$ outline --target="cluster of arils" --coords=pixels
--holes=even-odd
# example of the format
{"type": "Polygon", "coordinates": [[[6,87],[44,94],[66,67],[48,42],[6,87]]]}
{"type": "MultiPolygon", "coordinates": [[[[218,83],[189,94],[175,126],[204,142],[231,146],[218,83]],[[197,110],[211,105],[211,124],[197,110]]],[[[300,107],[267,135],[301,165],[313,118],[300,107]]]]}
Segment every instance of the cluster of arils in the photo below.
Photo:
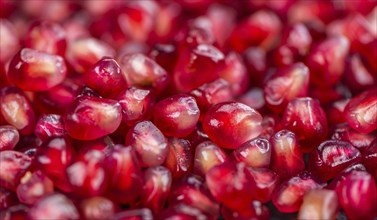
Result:
{"type": "Polygon", "coordinates": [[[78,1],[60,0],[1,0],[0,13],[0,220],[26,219],[70,220],[83,219],[99,220],[162,219],[236,220],[257,219],[332,219],[346,217],[351,220],[369,220],[377,217],[377,73],[377,4],[375,0],[296,0],[191,0],[131,1],[109,0],[78,1]]]}

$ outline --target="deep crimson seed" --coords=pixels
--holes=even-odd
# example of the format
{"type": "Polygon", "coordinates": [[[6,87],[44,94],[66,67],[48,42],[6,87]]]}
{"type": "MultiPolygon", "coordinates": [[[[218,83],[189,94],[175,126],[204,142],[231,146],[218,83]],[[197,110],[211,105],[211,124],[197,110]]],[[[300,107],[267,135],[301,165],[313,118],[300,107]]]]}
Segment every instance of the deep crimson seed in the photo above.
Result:
{"type": "Polygon", "coordinates": [[[19,141],[20,137],[20,135],[16,128],[12,126],[8,125],[3,125],[5,126],[0,126],[0,151],[8,150],[12,150],[16,145],[19,141]]]}
{"type": "Polygon", "coordinates": [[[42,141],[46,141],[48,138],[56,136],[63,136],[66,132],[63,124],[63,120],[61,116],[56,114],[46,114],[48,115],[43,115],[37,122],[35,127],[34,134],[42,141]]]}
{"type": "Polygon", "coordinates": [[[31,159],[27,155],[20,152],[9,150],[5,151],[0,152],[0,186],[14,191],[16,188],[21,178],[31,164],[31,159]]]}

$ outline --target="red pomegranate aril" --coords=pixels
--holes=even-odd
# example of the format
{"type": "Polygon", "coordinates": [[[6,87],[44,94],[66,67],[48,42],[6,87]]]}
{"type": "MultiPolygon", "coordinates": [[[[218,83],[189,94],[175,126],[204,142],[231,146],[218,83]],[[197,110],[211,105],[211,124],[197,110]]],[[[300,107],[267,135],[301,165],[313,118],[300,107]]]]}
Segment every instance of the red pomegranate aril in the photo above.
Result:
{"type": "Polygon", "coordinates": [[[42,146],[38,148],[35,158],[37,165],[53,182],[56,187],[64,191],[72,191],[64,172],[73,160],[76,154],[75,150],[72,145],[70,141],[67,137],[52,137],[44,142],[42,146]]]}
{"type": "Polygon", "coordinates": [[[17,129],[14,127],[10,125],[2,125],[4,126],[0,126],[0,151],[9,150],[11,150],[16,146],[20,139],[20,135],[17,129]]]}
{"type": "Polygon", "coordinates": [[[290,131],[286,130],[281,130],[273,135],[270,140],[271,146],[271,161],[270,168],[277,173],[280,177],[285,178],[295,175],[304,170],[305,165],[302,153],[300,150],[300,146],[298,142],[298,139],[294,133],[290,131]]]}
{"type": "Polygon", "coordinates": [[[265,49],[269,50],[275,43],[279,34],[281,27],[281,23],[278,16],[273,12],[265,10],[260,10],[255,12],[244,20],[236,26],[229,38],[229,42],[233,49],[239,52],[243,52],[247,47],[252,46],[259,46],[265,49]]]}
{"type": "Polygon", "coordinates": [[[195,147],[194,166],[194,173],[203,176],[213,167],[219,164],[223,163],[228,160],[228,157],[224,151],[219,147],[215,144],[210,141],[204,141],[195,147]]]}
{"type": "Polygon", "coordinates": [[[335,191],[323,189],[316,189],[312,190],[305,194],[303,201],[298,214],[298,219],[336,219],[338,212],[339,205],[337,195],[335,191]]]}
{"type": "Polygon", "coordinates": [[[371,174],[375,176],[373,177],[376,178],[377,176],[377,137],[370,145],[370,146],[363,150],[363,163],[371,174]]]}
{"type": "Polygon", "coordinates": [[[41,92],[35,94],[35,104],[36,110],[42,113],[57,113],[61,114],[67,111],[71,105],[74,101],[79,92],[79,85],[71,80],[67,79],[60,84],[52,88],[47,91],[41,92]]]}
{"type": "MultiPolygon", "coordinates": [[[[13,191],[6,189],[2,187],[0,189],[0,210],[4,210],[9,208],[10,207],[19,203],[16,193],[13,192],[13,191]]],[[[1,211],[0,212],[0,216],[2,216],[1,211]]]]}
{"type": "Polygon", "coordinates": [[[205,184],[204,180],[197,176],[193,175],[189,175],[178,182],[172,189],[170,194],[168,203],[171,205],[184,204],[192,207],[198,209],[209,217],[213,217],[214,220],[217,215],[218,217],[219,209],[219,205],[213,197],[205,184]]]}
{"type": "Polygon", "coordinates": [[[143,208],[139,209],[127,209],[127,210],[116,213],[111,217],[111,219],[116,220],[144,220],[153,219],[153,215],[150,209],[146,208],[143,208]]]}
{"type": "Polygon", "coordinates": [[[157,166],[163,164],[168,154],[168,143],[166,137],[162,133],[152,122],[148,121],[143,121],[134,125],[128,132],[126,136],[126,145],[130,145],[134,148],[142,166],[145,167],[157,166]]]}
{"type": "Polygon", "coordinates": [[[206,182],[211,193],[215,198],[219,202],[230,209],[236,211],[241,211],[248,208],[248,206],[252,201],[254,197],[256,184],[255,183],[245,164],[241,163],[235,164],[228,162],[224,162],[226,163],[219,164],[211,168],[206,174],[206,182]]]}
{"type": "Polygon", "coordinates": [[[364,133],[369,133],[377,129],[377,107],[376,109],[377,101],[377,88],[372,88],[374,89],[367,90],[352,98],[345,108],[344,113],[348,123],[352,128],[359,132],[364,133]]]}
{"type": "Polygon", "coordinates": [[[260,138],[264,138],[270,140],[271,137],[275,134],[276,130],[276,121],[280,119],[276,118],[272,117],[274,116],[268,116],[268,115],[264,117],[262,121],[262,131],[260,135],[259,136],[260,138]]]}
{"type": "Polygon", "coordinates": [[[305,171],[301,173],[288,179],[281,184],[274,192],[272,197],[272,201],[276,208],[281,212],[286,213],[297,212],[302,204],[304,195],[311,190],[316,189],[321,189],[324,185],[316,180],[310,173],[305,171]]]}
{"type": "Polygon", "coordinates": [[[325,181],[329,180],[335,177],[339,173],[346,168],[351,165],[361,161],[361,154],[358,149],[353,146],[348,142],[341,141],[335,140],[328,140],[323,142],[310,154],[308,167],[311,172],[321,179],[325,181]]]}
{"type": "Polygon", "coordinates": [[[30,158],[27,155],[20,152],[15,151],[11,150],[7,150],[5,151],[1,151],[0,156],[0,186],[13,191],[15,190],[21,178],[27,170],[31,164],[32,162],[30,158]]]}
{"type": "Polygon", "coordinates": [[[223,68],[224,62],[224,54],[214,46],[206,44],[200,44],[193,48],[189,47],[184,49],[179,52],[177,61],[173,75],[174,80],[174,84],[178,91],[187,92],[192,90],[204,84],[215,80],[219,78],[219,71],[223,68]]]}
{"type": "Polygon", "coordinates": [[[289,102],[284,112],[281,122],[285,129],[287,129],[295,133],[297,137],[300,142],[300,150],[304,152],[309,152],[320,143],[327,137],[328,125],[326,115],[319,103],[315,100],[309,97],[302,98],[296,98],[289,102]]]}
{"type": "Polygon", "coordinates": [[[144,171],[144,176],[145,184],[144,182],[143,193],[141,199],[141,204],[146,207],[151,209],[154,214],[160,213],[164,206],[167,200],[170,190],[172,182],[172,175],[170,171],[166,168],[162,166],[157,166],[155,167],[150,167],[144,171]]]}
{"type": "Polygon", "coordinates": [[[255,168],[267,168],[270,166],[271,154],[271,149],[270,142],[266,139],[258,137],[256,138],[248,141],[243,144],[239,147],[233,151],[232,155],[235,160],[239,162],[244,162],[247,166],[255,168]]]}
{"type": "Polygon", "coordinates": [[[296,63],[292,65],[281,69],[280,69],[273,75],[268,80],[264,88],[264,95],[267,106],[273,111],[277,113],[283,112],[289,101],[293,100],[295,98],[299,97],[303,97],[307,95],[309,86],[309,69],[302,63],[296,63]]]}
{"type": "Polygon", "coordinates": [[[168,143],[169,152],[166,159],[164,166],[169,169],[172,174],[172,178],[176,179],[180,178],[191,171],[192,165],[193,152],[191,143],[188,140],[176,138],[169,138],[168,143]]]}
{"type": "Polygon", "coordinates": [[[297,60],[299,60],[296,53],[295,53],[294,49],[291,48],[284,44],[279,46],[274,50],[273,56],[274,64],[278,67],[285,67],[291,65],[297,60]]]}
{"type": "Polygon", "coordinates": [[[263,203],[265,203],[271,200],[273,192],[280,182],[280,178],[279,177],[276,173],[271,170],[267,168],[255,168],[249,167],[248,170],[252,176],[256,184],[255,195],[255,199],[262,202],[263,203]]]}
{"type": "Polygon", "coordinates": [[[336,191],[338,195],[340,205],[343,209],[349,219],[374,219],[377,215],[377,211],[375,205],[377,202],[377,189],[375,180],[369,173],[360,171],[355,171],[348,174],[344,180],[337,186],[336,191]]]}
{"type": "Polygon", "coordinates": [[[90,70],[86,75],[87,80],[86,81],[88,86],[97,92],[104,97],[113,97],[117,95],[127,87],[126,81],[123,77],[122,71],[118,63],[112,58],[104,57],[92,66],[90,70]]]}
{"type": "Polygon", "coordinates": [[[9,20],[5,19],[0,19],[0,30],[1,28],[0,36],[1,40],[0,47],[1,52],[0,55],[0,66],[6,63],[16,54],[19,49],[20,44],[18,34],[16,28],[9,20]]]}
{"type": "Polygon", "coordinates": [[[232,93],[230,85],[226,80],[222,79],[217,79],[217,80],[204,84],[197,88],[191,91],[190,94],[191,95],[196,99],[196,101],[201,113],[199,118],[203,118],[204,114],[208,109],[210,107],[213,105],[223,102],[230,101],[233,99],[233,93],[232,93]]]}
{"type": "Polygon", "coordinates": [[[90,150],[78,156],[76,160],[65,170],[68,181],[72,187],[73,192],[77,195],[85,197],[96,196],[103,195],[107,191],[108,181],[108,175],[103,162],[104,156],[102,151],[96,150],[90,150]]]}
{"type": "Polygon", "coordinates": [[[31,104],[28,99],[26,95],[20,89],[13,87],[3,87],[0,91],[0,112],[2,116],[7,124],[11,125],[18,129],[20,134],[25,135],[32,133],[35,123],[35,114],[31,104]]]}
{"type": "Polygon", "coordinates": [[[42,142],[45,141],[51,137],[57,137],[65,135],[65,129],[63,124],[63,120],[61,116],[62,115],[52,114],[46,114],[41,117],[37,122],[35,128],[34,133],[42,142]]]}
{"type": "Polygon", "coordinates": [[[167,85],[169,81],[169,77],[167,72],[158,64],[150,58],[140,53],[134,53],[130,54],[126,54],[122,56],[117,59],[120,66],[123,72],[123,76],[124,78],[130,86],[149,87],[153,88],[157,91],[162,91],[167,85]]]}
{"type": "Polygon", "coordinates": [[[337,140],[346,141],[350,143],[360,151],[363,152],[367,147],[371,145],[371,144],[375,138],[375,136],[372,132],[372,134],[366,134],[360,133],[354,130],[345,124],[342,124],[337,126],[332,135],[331,139],[337,140]]]}
{"type": "Polygon", "coordinates": [[[335,190],[342,181],[346,178],[349,173],[356,171],[359,172],[357,171],[367,172],[367,171],[366,167],[362,164],[361,163],[358,163],[351,165],[342,171],[333,179],[331,181],[327,187],[326,188],[333,190],[335,190]]]}
{"type": "Polygon", "coordinates": [[[208,18],[211,22],[214,36],[216,40],[217,45],[218,43],[222,48],[226,42],[226,41],[235,25],[236,15],[235,11],[231,7],[219,4],[215,4],[210,6],[207,10],[207,14],[208,18]]]}
{"type": "Polygon", "coordinates": [[[153,111],[153,118],[154,123],[166,136],[183,137],[188,136],[195,128],[195,126],[199,120],[200,112],[195,99],[191,96],[184,94],[177,94],[162,100],[155,104],[153,111]]]}
{"type": "Polygon", "coordinates": [[[44,173],[39,170],[38,170],[34,172],[27,171],[25,174],[20,180],[20,184],[18,185],[16,190],[19,201],[25,204],[27,204],[31,205],[44,196],[49,194],[53,192],[54,191],[54,187],[53,183],[44,173]]]}
{"type": "Polygon", "coordinates": [[[66,40],[65,31],[61,25],[57,23],[46,21],[39,21],[32,24],[26,36],[25,42],[25,46],[39,51],[51,54],[58,54],[64,57],[67,44],[66,40]]]}
{"type": "Polygon", "coordinates": [[[363,63],[362,59],[359,55],[355,54],[354,53],[347,61],[346,67],[344,75],[344,79],[345,83],[350,90],[356,94],[371,88],[375,85],[377,84],[376,77],[373,76],[373,72],[363,63]]]}
{"type": "Polygon", "coordinates": [[[64,194],[55,193],[46,196],[37,201],[31,208],[28,214],[28,218],[32,220],[43,219],[59,219],[76,220],[80,219],[79,213],[72,201],[68,199],[64,194]]]}
{"type": "Polygon", "coordinates": [[[131,87],[120,93],[117,99],[122,108],[122,121],[128,125],[131,126],[138,122],[142,120],[149,119],[151,114],[150,110],[154,102],[155,97],[152,90],[148,89],[144,89],[135,87],[131,87]]]}
{"type": "Polygon", "coordinates": [[[207,111],[204,117],[203,122],[203,128],[205,132],[214,143],[221,147],[232,149],[238,148],[242,144],[247,141],[258,136],[261,133],[262,129],[261,125],[262,121],[262,117],[257,111],[253,109],[248,106],[238,102],[224,102],[213,106],[207,111]]]}
{"type": "Polygon", "coordinates": [[[244,61],[250,75],[251,85],[256,86],[262,86],[264,82],[265,75],[268,68],[267,57],[266,52],[264,49],[257,47],[249,47],[243,54],[244,61]]]}
{"type": "Polygon", "coordinates": [[[284,32],[282,38],[282,43],[287,45],[288,47],[293,49],[295,53],[296,53],[301,56],[303,56],[307,54],[310,48],[312,42],[312,38],[309,32],[309,31],[305,25],[301,23],[298,23],[288,27],[284,32]]]}
{"type": "Polygon", "coordinates": [[[306,64],[310,70],[310,83],[318,87],[329,87],[335,85],[339,80],[342,76],[344,71],[346,58],[348,54],[350,45],[349,41],[343,36],[336,36],[327,39],[323,41],[313,48],[309,53],[307,57],[306,64]]]}
{"type": "Polygon", "coordinates": [[[0,217],[5,220],[19,220],[27,219],[27,215],[29,211],[30,210],[28,206],[21,204],[17,204],[15,205],[10,207],[4,210],[1,210],[0,213],[0,217]]]}
{"type": "Polygon", "coordinates": [[[250,79],[245,65],[240,55],[234,52],[230,52],[225,58],[225,62],[224,67],[220,72],[219,74],[222,79],[224,79],[229,82],[230,85],[234,96],[237,96],[245,92],[248,88],[250,79]]]}
{"type": "Polygon", "coordinates": [[[132,147],[127,147],[120,145],[115,145],[111,151],[107,155],[105,160],[105,164],[108,174],[110,183],[109,190],[109,196],[114,199],[118,202],[125,203],[130,203],[134,202],[141,195],[143,184],[143,179],[141,169],[137,160],[136,156],[132,147]]]}
{"type": "Polygon", "coordinates": [[[84,218],[90,220],[99,220],[108,219],[112,218],[118,208],[116,206],[112,201],[104,197],[91,197],[84,200],[80,203],[80,206],[81,212],[84,218]]]}
{"type": "Polygon", "coordinates": [[[264,93],[263,89],[256,87],[255,87],[242,94],[237,100],[237,101],[247,105],[250,107],[255,109],[259,111],[263,111],[265,106],[264,93]]]}
{"type": "Polygon", "coordinates": [[[74,69],[77,73],[85,73],[90,70],[91,67],[103,57],[114,57],[115,53],[114,49],[104,42],[94,38],[83,38],[75,40],[69,42],[66,53],[66,58],[69,63],[74,69]]]}
{"type": "Polygon", "coordinates": [[[27,48],[23,48],[14,56],[9,66],[9,69],[7,75],[9,82],[26,91],[46,91],[59,84],[64,80],[67,74],[67,68],[65,63],[63,57],[42,52],[33,49],[27,48]]]}
{"type": "Polygon", "coordinates": [[[77,139],[82,140],[91,140],[99,138],[109,134],[113,132],[118,128],[120,124],[122,119],[121,110],[121,106],[115,101],[109,99],[105,99],[94,97],[84,96],[77,99],[76,102],[69,112],[65,115],[64,120],[65,129],[70,136],[77,139]]]}
{"type": "Polygon", "coordinates": [[[163,68],[167,71],[170,76],[173,73],[175,64],[177,59],[177,51],[175,45],[171,44],[156,44],[149,53],[149,56],[154,60],[163,68]]]}
{"type": "Polygon", "coordinates": [[[267,207],[263,205],[260,201],[254,200],[249,205],[249,206],[246,211],[244,210],[241,212],[234,211],[224,206],[221,208],[221,212],[222,216],[225,220],[248,220],[252,219],[261,220],[266,220],[270,219],[270,213],[267,207]]]}

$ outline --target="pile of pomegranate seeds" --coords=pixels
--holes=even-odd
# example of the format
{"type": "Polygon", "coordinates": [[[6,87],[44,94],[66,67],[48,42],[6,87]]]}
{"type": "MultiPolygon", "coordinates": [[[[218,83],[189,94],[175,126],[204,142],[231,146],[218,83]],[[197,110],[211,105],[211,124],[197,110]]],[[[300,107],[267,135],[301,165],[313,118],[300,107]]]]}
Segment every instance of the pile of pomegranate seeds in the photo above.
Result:
{"type": "Polygon", "coordinates": [[[334,219],[367,220],[377,219],[377,2],[373,0],[175,0],[122,1],[118,0],[66,0],[32,1],[0,0],[0,220],[107,220],[192,220],[244,220],[291,219],[314,220],[334,219]]]}

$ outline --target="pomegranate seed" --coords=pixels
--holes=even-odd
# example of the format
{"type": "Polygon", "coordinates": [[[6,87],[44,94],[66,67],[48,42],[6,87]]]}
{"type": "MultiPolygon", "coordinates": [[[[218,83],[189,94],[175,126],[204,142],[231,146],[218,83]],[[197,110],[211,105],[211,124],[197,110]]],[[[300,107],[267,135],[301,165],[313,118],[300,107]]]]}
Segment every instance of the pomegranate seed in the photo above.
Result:
{"type": "Polygon", "coordinates": [[[219,147],[210,141],[205,141],[196,146],[194,160],[194,173],[204,176],[211,168],[228,160],[227,156],[223,150],[219,147]]]}
{"type": "Polygon", "coordinates": [[[130,87],[120,94],[117,99],[122,108],[122,121],[131,126],[135,124],[135,123],[144,119],[149,119],[150,111],[148,111],[151,107],[154,101],[154,96],[151,90],[147,89],[143,89],[134,87],[130,87]]]}
{"type": "Polygon", "coordinates": [[[285,44],[290,48],[300,55],[303,56],[307,54],[310,48],[312,42],[312,38],[309,32],[309,31],[305,25],[301,23],[297,23],[287,28],[283,33],[282,40],[282,44],[285,44]]]}
{"type": "Polygon", "coordinates": [[[91,140],[99,138],[109,134],[113,132],[118,128],[120,124],[122,119],[121,112],[121,106],[116,102],[112,100],[108,99],[104,99],[95,97],[84,96],[77,99],[75,103],[70,112],[65,115],[64,120],[65,129],[70,136],[82,140],[91,140]]]}
{"type": "Polygon", "coordinates": [[[335,191],[323,189],[316,189],[312,190],[305,194],[303,201],[298,214],[298,219],[335,219],[337,215],[339,205],[337,196],[335,191]]]}
{"type": "Polygon", "coordinates": [[[363,134],[356,131],[351,128],[346,124],[342,124],[342,125],[337,126],[335,130],[332,135],[331,139],[345,141],[350,143],[360,151],[363,152],[365,148],[366,148],[371,145],[371,144],[375,138],[376,137],[372,134],[363,134]]]}
{"type": "MultiPolygon", "coordinates": [[[[13,192],[10,190],[6,189],[2,187],[0,189],[0,211],[1,210],[4,210],[12,206],[17,204],[18,202],[17,195],[13,192]]],[[[0,216],[2,216],[2,215],[1,211],[0,212],[0,216]]]]}
{"type": "Polygon", "coordinates": [[[128,54],[118,58],[118,61],[123,72],[123,75],[127,82],[130,86],[151,87],[158,91],[162,91],[166,87],[169,80],[168,73],[158,64],[150,58],[142,54],[138,53],[128,54]]]}
{"type": "Polygon", "coordinates": [[[150,209],[146,208],[141,208],[143,209],[128,209],[128,210],[116,213],[111,219],[116,220],[138,220],[153,219],[153,215],[150,209]]]}
{"type": "Polygon", "coordinates": [[[110,184],[109,188],[110,190],[109,195],[116,201],[123,203],[130,203],[135,201],[140,195],[142,191],[143,182],[141,170],[135,154],[131,147],[127,147],[120,145],[115,145],[111,151],[107,155],[105,161],[105,165],[108,173],[110,184]]]}
{"type": "Polygon", "coordinates": [[[36,202],[30,210],[28,216],[31,220],[44,219],[67,219],[74,220],[79,219],[79,215],[78,211],[74,205],[72,201],[70,201],[67,197],[62,194],[55,193],[46,196],[36,202]]]}
{"type": "Polygon", "coordinates": [[[245,209],[252,201],[254,197],[255,191],[255,183],[251,175],[248,171],[244,163],[233,164],[229,162],[226,162],[215,166],[209,170],[206,174],[206,180],[208,187],[212,194],[218,202],[223,203],[223,205],[234,211],[239,211],[245,209]]]}
{"type": "Polygon", "coordinates": [[[375,206],[377,199],[377,189],[375,181],[369,173],[365,172],[359,172],[355,171],[348,174],[344,180],[337,186],[336,191],[338,195],[340,205],[344,210],[346,214],[349,219],[372,219],[377,216],[377,212],[375,206]]]}
{"type": "Polygon", "coordinates": [[[236,161],[240,162],[244,162],[247,166],[257,168],[268,168],[270,164],[271,154],[271,149],[270,142],[263,138],[258,138],[260,137],[253,139],[246,142],[236,149],[234,150],[232,155],[235,159],[236,161]]]}
{"type": "Polygon", "coordinates": [[[249,167],[248,169],[254,180],[256,184],[255,195],[255,199],[264,203],[265,203],[271,200],[273,192],[280,182],[280,178],[279,177],[276,173],[272,171],[267,168],[253,168],[249,167]]]}
{"type": "Polygon", "coordinates": [[[106,56],[110,57],[114,57],[115,51],[106,43],[101,41],[94,38],[83,38],[68,42],[66,54],[66,58],[69,63],[74,69],[77,72],[81,73],[85,73],[89,71],[92,66],[102,58],[106,56]]]}
{"type": "Polygon", "coordinates": [[[325,113],[318,102],[313,99],[309,97],[303,98],[297,98],[290,101],[285,110],[282,118],[281,123],[285,128],[295,133],[297,137],[300,142],[300,149],[304,152],[309,152],[320,143],[327,137],[327,119],[325,113]]]}
{"type": "Polygon", "coordinates": [[[110,200],[104,197],[91,197],[82,201],[80,205],[83,215],[84,218],[90,220],[99,220],[108,219],[112,218],[117,209],[116,205],[110,200]]]}
{"type": "Polygon", "coordinates": [[[281,212],[288,213],[293,212],[297,212],[302,204],[304,195],[310,191],[310,190],[323,188],[324,185],[317,181],[311,174],[307,172],[303,172],[283,182],[274,192],[272,197],[272,201],[276,208],[281,212]]]}
{"type": "Polygon", "coordinates": [[[168,196],[172,182],[172,176],[170,171],[166,168],[162,166],[157,166],[155,167],[151,167],[145,170],[144,173],[145,184],[143,188],[143,194],[141,200],[142,205],[148,208],[150,208],[153,213],[159,213],[163,209],[168,197],[168,196]]]}
{"type": "Polygon", "coordinates": [[[344,110],[349,101],[349,99],[341,99],[343,100],[336,101],[331,104],[330,105],[325,112],[326,113],[329,125],[334,125],[344,123],[346,123],[346,119],[344,114],[344,110]]]}
{"type": "Polygon", "coordinates": [[[375,107],[377,104],[377,89],[373,88],[375,89],[368,90],[352,98],[345,108],[344,113],[346,117],[348,124],[354,129],[359,132],[364,133],[369,133],[377,129],[377,110],[375,107]]]}
{"type": "Polygon", "coordinates": [[[12,150],[16,145],[19,141],[20,137],[20,135],[16,128],[12,126],[6,125],[2,126],[0,126],[0,151],[8,150],[12,150]]]}
{"type": "Polygon", "coordinates": [[[16,219],[14,220],[21,219],[27,219],[27,215],[29,211],[29,207],[26,206],[21,204],[17,204],[17,205],[12,206],[7,209],[3,211],[0,211],[0,217],[5,220],[11,220],[16,219]]]}
{"type": "Polygon", "coordinates": [[[336,36],[325,40],[312,49],[307,57],[306,63],[310,70],[310,80],[311,84],[320,87],[327,87],[335,85],[339,80],[342,76],[345,66],[345,59],[348,54],[349,50],[349,42],[346,37],[340,36],[336,36]],[[324,81],[324,77],[326,80],[324,81]]]}
{"type": "Polygon", "coordinates": [[[153,114],[154,122],[159,129],[167,136],[183,137],[187,136],[194,130],[197,123],[199,119],[200,113],[199,109],[195,100],[193,97],[185,94],[178,94],[160,101],[154,107],[153,114]]]}
{"type": "Polygon", "coordinates": [[[45,141],[41,147],[37,151],[35,158],[39,168],[51,179],[56,187],[64,191],[72,191],[64,172],[71,163],[76,154],[76,153],[68,138],[64,137],[54,137],[45,141]]]}
{"type": "Polygon", "coordinates": [[[224,64],[224,54],[213,46],[205,44],[200,44],[193,48],[190,47],[186,48],[179,53],[173,76],[175,85],[178,90],[182,92],[187,92],[192,90],[200,86],[205,83],[208,83],[215,80],[219,78],[219,72],[224,64]]]}
{"type": "Polygon", "coordinates": [[[221,213],[224,219],[227,220],[236,220],[234,219],[241,220],[247,220],[251,219],[266,220],[270,219],[270,213],[267,207],[265,206],[260,202],[256,200],[253,200],[251,204],[250,203],[247,211],[240,212],[234,211],[233,211],[224,206],[221,209],[221,213]]]}
{"type": "Polygon", "coordinates": [[[95,196],[103,195],[107,190],[108,180],[107,171],[103,162],[104,157],[102,152],[98,150],[90,150],[84,153],[83,153],[66,169],[66,173],[68,181],[71,185],[74,193],[80,195],[84,197],[95,196]]]}
{"type": "Polygon", "coordinates": [[[274,44],[280,31],[281,27],[281,23],[279,19],[275,13],[268,11],[263,10],[259,10],[254,13],[248,17],[243,21],[235,27],[229,39],[231,47],[239,52],[244,51],[247,47],[252,46],[259,46],[267,50],[271,48],[274,44]]]}
{"type": "Polygon", "coordinates": [[[36,126],[35,127],[34,133],[41,141],[45,141],[51,137],[57,137],[65,135],[65,131],[62,118],[60,115],[54,114],[46,114],[48,115],[43,115],[37,122],[36,126]]]}
{"type": "Polygon", "coordinates": [[[71,105],[74,101],[79,92],[79,86],[75,82],[66,79],[65,81],[47,91],[41,92],[35,94],[35,101],[34,99],[36,109],[40,112],[47,113],[55,113],[61,114],[67,111],[71,105]]]}
{"type": "Polygon", "coordinates": [[[296,63],[288,67],[281,69],[274,74],[267,82],[264,88],[264,95],[267,106],[273,111],[279,113],[283,112],[289,101],[293,100],[294,98],[306,96],[308,92],[309,78],[309,70],[304,64],[300,63],[296,63]]]}
{"type": "Polygon", "coordinates": [[[91,88],[97,92],[102,96],[107,97],[113,97],[117,95],[126,88],[126,81],[124,80],[122,71],[119,65],[115,60],[111,58],[105,57],[100,60],[92,66],[91,70],[87,74],[87,85],[91,88]]]}
{"type": "Polygon", "coordinates": [[[347,176],[350,173],[356,171],[361,171],[365,172],[367,171],[364,165],[360,163],[356,163],[348,167],[339,173],[330,183],[327,187],[328,189],[335,190],[339,185],[347,176]]]}
{"type": "Polygon", "coordinates": [[[198,209],[205,214],[213,218],[218,215],[219,211],[219,204],[215,200],[206,186],[204,182],[199,176],[189,175],[183,179],[177,184],[172,188],[168,203],[171,205],[182,204],[198,209]]]}
{"type": "Polygon", "coordinates": [[[223,102],[230,101],[232,100],[233,96],[230,85],[228,82],[222,79],[218,79],[214,81],[209,83],[204,84],[194,90],[193,89],[190,93],[196,100],[196,101],[201,113],[199,117],[203,118],[204,113],[213,105],[223,102]]]}
{"type": "Polygon", "coordinates": [[[173,73],[175,64],[177,59],[177,51],[175,46],[171,44],[156,44],[151,51],[150,50],[149,56],[154,60],[171,75],[173,73]]]}
{"type": "Polygon", "coordinates": [[[32,49],[26,48],[22,48],[13,58],[9,66],[9,70],[7,75],[9,82],[24,90],[29,91],[44,91],[49,89],[61,83],[65,78],[67,74],[67,68],[63,58],[61,56],[49,54],[32,49]]]}
{"type": "Polygon", "coordinates": [[[345,71],[344,76],[345,74],[345,83],[350,90],[356,93],[358,93],[371,88],[377,83],[375,78],[373,77],[373,73],[369,70],[367,66],[362,62],[362,58],[360,56],[353,54],[348,60],[345,71]]]}
{"type": "Polygon", "coordinates": [[[18,37],[16,28],[9,20],[5,19],[0,19],[0,29],[2,30],[0,33],[1,42],[0,46],[0,50],[2,51],[0,55],[0,65],[4,64],[10,60],[17,52],[18,51],[20,46],[19,37],[18,37]]]}
{"type": "Polygon", "coordinates": [[[229,82],[230,85],[233,93],[233,95],[237,96],[245,92],[247,89],[249,85],[249,75],[247,71],[246,67],[241,58],[237,53],[231,52],[225,58],[225,65],[223,70],[221,70],[219,74],[221,78],[222,78],[229,82]]]}
{"type": "Polygon", "coordinates": [[[347,167],[360,161],[361,159],[361,155],[358,149],[353,146],[348,142],[346,142],[335,140],[328,140],[323,142],[310,154],[309,163],[309,169],[318,177],[326,181],[333,178],[340,172],[347,167]]]}
{"type": "Polygon", "coordinates": [[[259,137],[267,139],[269,139],[274,135],[276,131],[275,129],[276,125],[276,120],[278,119],[271,117],[273,116],[265,116],[262,121],[262,131],[259,137]]]}
{"type": "Polygon", "coordinates": [[[289,177],[297,174],[301,171],[304,170],[305,166],[302,154],[298,140],[295,134],[290,131],[286,130],[282,130],[274,134],[270,141],[271,145],[271,163],[270,168],[283,178],[289,177]]]}
{"type": "Polygon", "coordinates": [[[5,87],[0,90],[0,111],[5,121],[9,124],[17,128],[20,133],[25,135],[32,133],[34,127],[35,121],[35,114],[29,101],[25,94],[20,90],[14,87],[5,87]]]}
{"type": "Polygon", "coordinates": [[[145,167],[157,166],[163,164],[168,154],[168,143],[166,138],[156,126],[152,122],[148,121],[143,121],[134,125],[128,132],[126,136],[126,144],[132,146],[135,150],[137,155],[140,160],[142,166],[145,167]]]}
{"type": "Polygon", "coordinates": [[[177,205],[168,207],[159,217],[159,219],[179,219],[190,220],[203,219],[208,219],[208,217],[202,212],[197,208],[183,204],[179,204],[177,205]]]}
{"type": "Polygon", "coordinates": [[[208,110],[204,117],[203,122],[203,128],[211,140],[216,144],[222,147],[232,149],[238,148],[242,144],[247,141],[258,136],[261,132],[262,128],[261,129],[262,116],[258,112],[251,108],[241,103],[235,102],[224,102],[213,106],[208,110]]]}
{"type": "Polygon", "coordinates": [[[51,54],[65,55],[66,46],[67,46],[65,35],[65,31],[63,27],[57,23],[45,21],[37,22],[32,24],[26,36],[25,42],[25,46],[36,50],[51,54]]]}
{"type": "Polygon", "coordinates": [[[31,160],[27,155],[20,152],[9,150],[5,150],[7,151],[1,151],[0,158],[0,164],[1,162],[0,171],[0,186],[9,189],[13,191],[15,190],[20,180],[20,179],[27,170],[30,165],[32,161],[31,160]]]}
{"type": "Polygon", "coordinates": [[[25,173],[25,175],[20,179],[20,183],[17,187],[17,190],[16,190],[18,198],[22,203],[29,204],[33,204],[39,199],[46,195],[51,193],[54,191],[54,187],[53,183],[44,173],[39,170],[32,173],[30,171],[25,173]]]}
{"type": "Polygon", "coordinates": [[[169,152],[164,165],[165,166],[169,169],[172,174],[172,178],[177,179],[183,176],[191,171],[193,154],[192,151],[192,146],[188,140],[175,138],[169,138],[168,143],[169,150],[167,151],[169,152]]]}

